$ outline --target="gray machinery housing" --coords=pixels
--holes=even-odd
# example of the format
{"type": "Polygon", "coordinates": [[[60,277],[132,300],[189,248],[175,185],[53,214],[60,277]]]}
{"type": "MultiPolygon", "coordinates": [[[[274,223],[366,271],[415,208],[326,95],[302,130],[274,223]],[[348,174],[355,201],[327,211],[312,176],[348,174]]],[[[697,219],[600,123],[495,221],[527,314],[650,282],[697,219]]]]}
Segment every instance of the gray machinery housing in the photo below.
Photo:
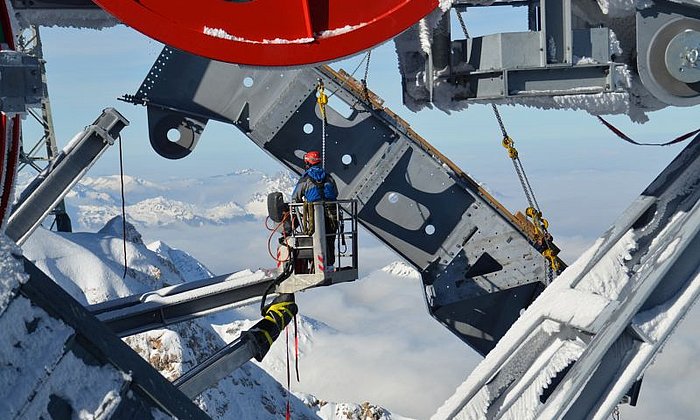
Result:
{"type": "Polygon", "coordinates": [[[452,5],[457,14],[478,7],[511,5],[527,8],[528,30],[471,37],[467,34],[452,34],[450,10],[445,13],[436,12],[395,38],[406,106],[413,110],[434,106],[447,111],[460,109],[473,102],[490,102],[523,103],[540,107],[584,109],[595,114],[646,112],[666,106],[692,106],[700,103],[700,2],[693,0],[631,2],[627,11],[604,12],[593,0],[498,0],[491,2],[456,0],[452,5]],[[600,100],[591,103],[581,95],[598,95],[600,100]]]}
{"type": "Polygon", "coordinates": [[[316,103],[316,88],[319,78],[334,96],[327,110],[326,168],[336,179],[340,199],[353,199],[357,201],[359,222],[418,269],[422,274],[427,305],[431,314],[454,333],[482,355],[488,352],[519,315],[543,289],[547,280],[547,264],[536,248],[523,223],[507,211],[462,171],[419,136],[402,120],[381,105],[374,95],[361,89],[359,83],[326,67],[284,71],[247,68],[213,61],[165,48],[136,94],[125,98],[132,102],[147,105],[151,144],[159,154],[172,159],[184,157],[194,148],[208,120],[212,119],[234,124],[262,149],[297,174],[303,173],[302,157],[305,151],[321,149],[322,124],[316,103]],[[352,109],[347,118],[335,110],[343,102],[352,109]],[[180,138],[175,142],[167,139],[170,130],[178,130],[180,138]]]}

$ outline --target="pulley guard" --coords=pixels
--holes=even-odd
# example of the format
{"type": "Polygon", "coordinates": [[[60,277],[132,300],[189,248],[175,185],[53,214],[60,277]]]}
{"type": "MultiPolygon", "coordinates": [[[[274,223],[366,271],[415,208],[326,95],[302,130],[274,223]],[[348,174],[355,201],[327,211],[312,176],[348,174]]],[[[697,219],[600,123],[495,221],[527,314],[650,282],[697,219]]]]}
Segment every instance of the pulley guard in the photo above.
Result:
{"type": "Polygon", "coordinates": [[[126,24],[149,36],[170,46],[202,56],[225,62],[261,66],[288,66],[323,62],[354,54],[392,38],[418,21],[438,6],[438,0],[354,0],[294,0],[281,2],[273,0],[201,0],[195,3],[165,0],[95,0],[97,4],[126,24]]]}

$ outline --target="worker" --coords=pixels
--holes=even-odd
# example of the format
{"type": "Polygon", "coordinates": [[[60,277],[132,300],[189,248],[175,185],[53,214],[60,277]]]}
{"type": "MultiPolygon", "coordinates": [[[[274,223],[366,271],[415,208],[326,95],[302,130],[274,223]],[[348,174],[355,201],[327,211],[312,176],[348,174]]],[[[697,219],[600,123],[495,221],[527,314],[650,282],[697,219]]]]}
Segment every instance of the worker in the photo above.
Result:
{"type": "MultiPolygon", "coordinates": [[[[301,176],[294,189],[292,195],[292,200],[297,203],[304,202],[333,201],[337,200],[338,192],[336,184],[331,175],[327,173],[321,165],[321,157],[318,151],[313,150],[306,153],[303,158],[306,172],[301,176]]],[[[337,210],[335,205],[326,205],[324,209],[325,224],[327,239],[327,248],[326,265],[331,270],[335,262],[335,254],[334,250],[335,238],[334,233],[338,230],[337,210]]]]}

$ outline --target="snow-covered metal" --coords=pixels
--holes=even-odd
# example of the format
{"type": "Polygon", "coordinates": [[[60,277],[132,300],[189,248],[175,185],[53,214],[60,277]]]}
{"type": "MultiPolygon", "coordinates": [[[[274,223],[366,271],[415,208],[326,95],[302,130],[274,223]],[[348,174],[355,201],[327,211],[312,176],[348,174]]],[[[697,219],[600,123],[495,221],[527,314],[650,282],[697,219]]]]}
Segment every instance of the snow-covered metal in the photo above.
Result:
{"type": "Polygon", "coordinates": [[[3,235],[0,239],[0,269],[2,276],[0,283],[0,326],[3,332],[0,356],[3,362],[0,372],[0,410],[5,418],[131,418],[148,419],[161,418],[204,419],[209,417],[126,344],[107,330],[65,291],[30,262],[18,256],[19,250],[3,235]]]}
{"type": "Polygon", "coordinates": [[[550,285],[516,322],[494,349],[433,418],[482,419],[605,419],[640,378],[700,294],[700,136],[698,136],[662,173],[622,215],[608,232],[572,266],[550,285]]]}
{"type": "Polygon", "coordinates": [[[469,8],[504,5],[521,6],[523,23],[527,22],[527,30],[515,30],[472,37],[465,30],[457,34],[451,31],[449,8],[438,10],[395,38],[404,94],[404,104],[413,110],[434,106],[447,112],[462,109],[473,103],[518,104],[549,109],[581,109],[595,115],[625,113],[636,121],[646,121],[646,113],[667,106],[690,106],[700,103],[700,93],[697,80],[696,40],[700,25],[700,4],[696,1],[669,1],[639,2],[615,0],[564,0],[508,1],[457,1],[453,5],[458,12],[469,8]]]}
{"type": "Polygon", "coordinates": [[[18,199],[9,218],[5,233],[19,244],[23,243],[26,239],[41,223],[48,214],[65,196],[70,190],[84,175],[96,161],[117,139],[121,130],[129,124],[128,120],[113,108],[106,108],[94,122],[73,138],[58,156],[53,160],[52,164],[43,171],[27,186],[18,199]]]}
{"type": "Polygon", "coordinates": [[[229,274],[167,287],[157,290],[88,306],[88,311],[94,315],[116,334],[123,337],[193,319],[224,310],[243,306],[258,302],[265,291],[274,281],[274,277],[262,277],[237,273],[229,274]]]}

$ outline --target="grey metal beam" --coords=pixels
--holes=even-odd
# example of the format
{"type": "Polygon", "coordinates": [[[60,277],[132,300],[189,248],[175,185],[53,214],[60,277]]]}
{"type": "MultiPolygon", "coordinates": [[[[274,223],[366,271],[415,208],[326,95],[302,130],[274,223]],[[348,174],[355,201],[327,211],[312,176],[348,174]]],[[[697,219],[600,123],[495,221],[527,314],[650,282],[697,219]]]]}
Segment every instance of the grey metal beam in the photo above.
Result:
{"type": "Polygon", "coordinates": [[[134,295],[98,304],[88,306],[87,310],[94,315],[116,334],[123,337],[208,315],[215,312],[247,305],[258,301],[275,279],[268,278],[252,281],[241,281],[228,274],[207,279],[189,282],[138,295],[134,295]]]}
{"type": "Polygon", "coordinates": [[[25,189],[14,206],[7,225],[6,235],[21,245],[28,237],[41,223],[48,214],[65,196],[96,161],[118,137],[120,132],[129,122],[113,108],[107,108],[102,113],[93,123],[71,141],[46,169],[35,178],[25,189]]]}
{"type": "Polygon", "coordinates": [[[203,362],[184,374],[172,383],[183,393],[192,399],[217,383],[254,357],[257,351],[255,343],[251,337],[244,336],[230,343],[203,362]]]}
{"type": "Polygon", "coordinates": [[[298,308],[295,302],[293,294],[281,294],[265,307],[263,318],[246,331],[241,332],[240,337],[215,353],[172,383],[192,399],[205,390],[215,385],[222,379],[252,358],[261,361],[269,351],[273,343],[292,321],[298,312],[298,308]]]}
{"type": "Polygon", "coordinates": [[[282,71],[242,67],[213,61],[165,48],[136,95],[125,97],[128,101],[148,105],[151,142],[156,151],[169,158],[183,157],[190,153],[207,121],[213,119],[234,124],[268,154],[296,173],[303,173],[302,151],[321,148],[321,121],[317,110],[315,93],[317,81],[322,80],[328,92],[333,92],[327,111],[326,169],[336,178],[341,199],[357,199],[359,221],[371,232],[421,271],[429,310],[443,324],[479,352],[487,353],[510,325],[542,289],[546,281],[546,265],[527,232],[527,223],[513,216],[466,174],[415,132],[396,114],[381,105],[381,100],[349,76],[326,67],[282,71]],[[173,129],[180,131],[181,141],[171,142],[166,134],[173,129]]]}
{"type": "Polygon", "coordinates": [[[90,0],[10,0],[15,17],[21,27],[28,27],[33,25],[51,27],[92,28],[99,29],[116,25],[119,21],[90,0]]]}
{"type": "Polygon", "coordinates": [[[478,411],[487,413],[485,418],[605,419],[634,386],[666,342],[677,325],[700,295],[700,136],[697,136],[621,216],[593,249],[588,251],[569,273],[565,272],[529,307],[497,346],[474,371],[445,408],[439,411],[434,419],[460,417],[478,411]]]}
{"type": "Polygon", "coordinates": [[[76,332],[67,343],[60,343],[90,364],[111,365],[129,377],[118,405],[115,409],[117,413],[128,414],[132,416],[118,418],[153,418],[155,414],[164,414],[181,419],[206,419],[210,418],[134,351],[108,330],[78,302],[69,295],[32,263],[25,259],[24,268],[29,277],[28,281],[22,285],[19,292],[30,300],[32,304],[41,308],[52,317],[59,319],[76,332]]]}

